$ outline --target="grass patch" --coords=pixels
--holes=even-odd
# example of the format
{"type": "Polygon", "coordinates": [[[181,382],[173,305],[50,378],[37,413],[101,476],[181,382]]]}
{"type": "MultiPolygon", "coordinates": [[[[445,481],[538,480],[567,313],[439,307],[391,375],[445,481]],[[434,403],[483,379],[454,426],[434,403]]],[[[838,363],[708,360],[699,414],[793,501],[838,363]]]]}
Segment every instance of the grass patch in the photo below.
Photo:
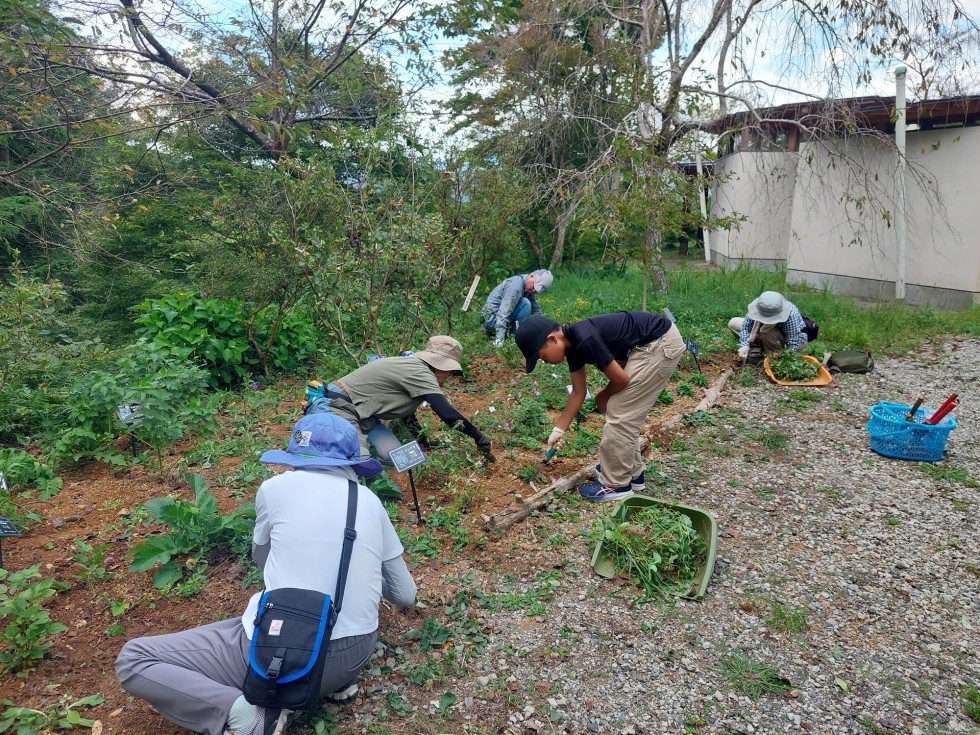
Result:
{"type": "Polygon", "coordinates": [[[941,480],[959,483],[965,487],[970,488],[976,488],[980,487],[980,483],[972,478],[964,469],[944,466],[937,464],[928,464],[920,463],[915,465],[915,469],[929,476],[935,480],[941,480]]]}
{"type": "Polygon", "coordinates": [[[734,689],[747,696],[754,701],[758,701],[764,694],[781,694],[790,690],[793,686],[779,676],[777,671],[767,664],[757,662],[742,654],[734,654],[721,659],[721,675],[734,689]]]}
{"type": "Polygon", "coordinates": [[[823,401],[824,396],[816,389],[795,388],[786,390],[772,403],[777,410],[790,410],[799,413],[807,412],[823,401]]]}
{"type": "Polygon", "coordinates": [[[975,722],[980,723],[980,689],[973,686],[968,686],[961,693],[964,712],[969,718],[975,722]]]}
{"type": "Polygon", "coordinates": [[[772,629],[784,631],[793,635],[802,633],[809,629],[806,609],[783,605],[782,603],[774,603],[771,607],[765,624],[772,629]]]}

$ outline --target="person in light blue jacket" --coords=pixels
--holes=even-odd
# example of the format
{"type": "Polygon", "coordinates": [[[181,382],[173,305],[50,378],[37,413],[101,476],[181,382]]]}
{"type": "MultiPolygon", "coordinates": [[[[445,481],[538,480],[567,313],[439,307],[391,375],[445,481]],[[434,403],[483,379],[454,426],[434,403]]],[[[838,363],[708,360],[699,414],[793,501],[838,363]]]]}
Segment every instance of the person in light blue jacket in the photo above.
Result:
{"type": "Polygon", "coordinates": [[[502,347],[508,332],[513,333],[532,314],[540,314],[542,311],[536,300],[536,296],[545,293],[551,286],[554,280],[551,272],[545,269],[539,269],[529,274],[511,276],[500,283],[489,294],[481,312],[484,319],[482,327],[487,334],[495,337],[494,346],[498,349],[502,347]]]}

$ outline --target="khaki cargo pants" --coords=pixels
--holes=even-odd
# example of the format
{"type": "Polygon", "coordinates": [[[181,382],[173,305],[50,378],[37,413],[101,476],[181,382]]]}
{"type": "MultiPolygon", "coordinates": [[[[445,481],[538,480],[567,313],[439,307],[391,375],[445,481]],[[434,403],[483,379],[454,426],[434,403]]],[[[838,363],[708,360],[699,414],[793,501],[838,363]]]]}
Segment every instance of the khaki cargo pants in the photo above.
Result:
{"type": "Polygon", "coordinates": [[[640,436],[648,414],[684,353],[686,348],[677,326],[672,325],[669,331],[660,339],[632,350],[628,355],[625,371],[631,380],[626,388],[610,397],[606,412],[606,421],[599,449],[600,479],[608,487],[623,487],[645,470],[646,464],[640,452],[640,436]]]}

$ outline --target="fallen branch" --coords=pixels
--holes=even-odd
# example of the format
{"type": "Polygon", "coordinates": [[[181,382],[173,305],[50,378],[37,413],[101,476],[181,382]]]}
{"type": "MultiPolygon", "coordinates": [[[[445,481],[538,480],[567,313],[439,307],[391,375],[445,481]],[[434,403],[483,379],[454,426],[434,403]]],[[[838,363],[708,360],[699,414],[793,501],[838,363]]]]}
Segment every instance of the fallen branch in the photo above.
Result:
{"type": "MultiPolygon", "coordinates": [[[[507,529],[529,516],[536,509],[545,505],[558,492],[565,491],[577,486],[585,480],[595,478],[595,464],[589,464],[571,475],[553,480],[546,488],[539,490],[531,483],[533,494],[526,498],[520,495],[515,496],[514,502],[508,507],[490,516],[482,515],[484,530],[490,531],[507,529]]],[[[675,430],[679,428],[686,416],[702,411],[707,411],[716,403],[732,372],[727,369],[706,393],[704,398],[692,411],[676,415],[662,425],[655,427],[656,431],[675,430]]],[[[649,428],[641,437],[641,451],[645,451],[651,440],[649,428]]]]}

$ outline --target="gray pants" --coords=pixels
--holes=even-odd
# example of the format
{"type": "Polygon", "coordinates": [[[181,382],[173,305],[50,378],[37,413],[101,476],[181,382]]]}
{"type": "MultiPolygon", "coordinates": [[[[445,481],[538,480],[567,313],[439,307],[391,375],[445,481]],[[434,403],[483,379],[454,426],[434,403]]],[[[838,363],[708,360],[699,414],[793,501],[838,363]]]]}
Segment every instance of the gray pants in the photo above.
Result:
{"type": "MultiPolygon", "coordinates": [[[[147,701],[167,719],[180,726],[209,735],[222,735],[233,703],[242,693],[242,687],[247,671],[249,642],[239,617],[176,633],[133,639],[125,644],[116,661],[116,676],[124,690],[147,701]]],[[[321,696],[337,691],[354,681],[373,653],[377,637],[376,632],[331,641],[321,684],[321,696]]]]}

